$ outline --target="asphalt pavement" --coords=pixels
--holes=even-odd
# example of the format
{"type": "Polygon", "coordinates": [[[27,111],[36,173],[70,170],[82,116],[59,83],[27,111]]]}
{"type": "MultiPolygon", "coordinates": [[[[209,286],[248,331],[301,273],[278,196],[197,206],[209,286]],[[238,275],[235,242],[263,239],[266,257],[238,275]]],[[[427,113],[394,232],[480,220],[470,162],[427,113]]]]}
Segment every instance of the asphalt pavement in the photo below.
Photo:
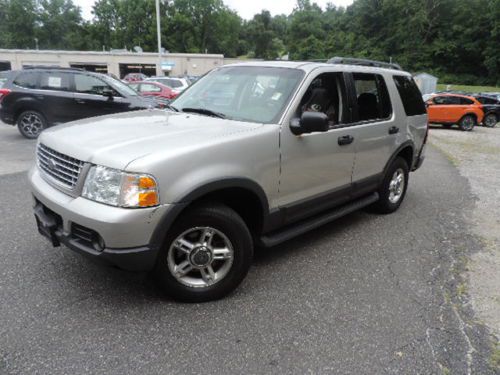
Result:
{"type": "Polygon", "coordinates": [[[468,230],[462,215],[475,204],[467,182],[450,162],[433,148],[429,148],[424,166],[411,176],[407,197],[399,211],[391,215],[381,216],[362,211],[350,215],[273,249],[258,250],[249,275],[237,291],[223,300],[202,304],[182,304],[170,300],[158,290],[148,276],[95,265],[67,248],[54,248],[36,232],[26,174],[35,142],[22,140],[16,129],[0,130],[0,200],[1,204],[0,229],[0,374],[306,374],[494,374],[489,366],[489,338],[485,328],[477,323],[460,290],[462,269],[467,256],[480,249],[480,243],[468,230]]]}

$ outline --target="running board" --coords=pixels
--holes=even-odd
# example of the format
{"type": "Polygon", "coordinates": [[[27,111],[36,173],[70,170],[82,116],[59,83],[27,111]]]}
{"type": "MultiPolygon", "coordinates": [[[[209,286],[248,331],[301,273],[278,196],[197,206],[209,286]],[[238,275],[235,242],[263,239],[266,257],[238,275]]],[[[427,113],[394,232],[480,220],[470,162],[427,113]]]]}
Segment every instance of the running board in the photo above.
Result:
{"type": "Polygon", "coordinates": [[[369,205],[375,202],[380,198],[377,192],[339,207],[315,217],[304,220],[286,227],[283,230],[265,235],[260,238],[260,244],[265,247],[271,247],[291,239],[346,215],[369,205]]]}

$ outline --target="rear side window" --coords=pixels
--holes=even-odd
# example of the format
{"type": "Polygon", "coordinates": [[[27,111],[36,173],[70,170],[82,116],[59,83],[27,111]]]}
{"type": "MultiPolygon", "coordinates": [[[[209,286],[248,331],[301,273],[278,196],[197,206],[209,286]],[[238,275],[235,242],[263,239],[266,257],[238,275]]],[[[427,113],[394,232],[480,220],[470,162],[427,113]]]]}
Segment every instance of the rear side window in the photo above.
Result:
{"type": "Polygon", "coordinates": [[[353,73],[353,76],[355,88],[358,107],[358,113],[359,121],[371,121],[379,119],[385,119],[391,116],[392,109],[387,88],[384,80],[381,75],[360,73],[353,73]]]}
{"type": "Polygon", "coordinates": [[[412,78],[407,76],[394,76],[394,81],[396,85],[397,89],[402,101],[404,109],[407,116],[412,116],[421,115],[426,113],[426,109],[420,91],[412,78]]]}
{"type": "Polygon", "coordinates": [[[48,90],[63,91],[70,91],[70,83],[71,75],[67,73],[59,72],[43,72],[41,75],[40,89],[48,90]]]}
{"type": "Polygon", "coordinates": [[[475,103],[474,102],[474,101],[470,99],[466,98],[460,98],[460,104],[470,105],[475,103]]]}
{"type": "Polygon", "coordinates": [[[20,74],[14,79],[13,83],[16,85],[24,88],[35,89],[37,88],[38,73],[36,72],[24,72],[20,74]]]}

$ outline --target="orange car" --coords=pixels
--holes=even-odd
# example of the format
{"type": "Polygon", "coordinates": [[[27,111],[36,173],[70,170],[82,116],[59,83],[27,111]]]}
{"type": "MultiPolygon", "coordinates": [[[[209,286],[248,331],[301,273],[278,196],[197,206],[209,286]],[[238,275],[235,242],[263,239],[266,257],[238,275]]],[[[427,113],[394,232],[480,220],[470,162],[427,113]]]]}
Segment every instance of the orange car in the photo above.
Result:
{"type": "Polygon", "coordinates": [[[453,94],[437,94],[426,101],[429,123],[439,123],[449,128],[456,123],[459,127],[459,128],[465,131],[471,131],[478,123],[482,122],[484,114],[482,105],[473,97],[465,95],[453,94]]]}

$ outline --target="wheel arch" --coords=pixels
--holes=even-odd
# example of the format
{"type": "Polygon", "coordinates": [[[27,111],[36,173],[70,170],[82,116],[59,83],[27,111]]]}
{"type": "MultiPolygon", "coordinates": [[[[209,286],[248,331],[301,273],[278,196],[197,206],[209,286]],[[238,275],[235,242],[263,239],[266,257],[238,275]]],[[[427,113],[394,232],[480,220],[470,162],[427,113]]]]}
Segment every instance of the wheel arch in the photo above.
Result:
{"type": "Polygon", "coordinates": [[[412,170],[415,158],[415,146],[412,141],[408,140],[399,146],[393,154],[387,163],[384,169],[384,175],[385,175],[390,166],[397,157],[402,157],[407,163],[409,170],[412,170]]]}
{"type": "Polygon", "coordinates": [[[236,211],[242,218],[250,229],[251,233],[255,235],[259,233],[266,227],[269,214],[269,204],[265,193],[262,187],[257,183],[247,178],[234,177],[211,181],[195,188],[176,200],[176,203],[172,204],[172,208],[165,213],[156,228],[149,243],[158,249],[163,243],[169,230],[178,217],[191,207],[208,202],[216,202],[224,204],[236,211]]]}

